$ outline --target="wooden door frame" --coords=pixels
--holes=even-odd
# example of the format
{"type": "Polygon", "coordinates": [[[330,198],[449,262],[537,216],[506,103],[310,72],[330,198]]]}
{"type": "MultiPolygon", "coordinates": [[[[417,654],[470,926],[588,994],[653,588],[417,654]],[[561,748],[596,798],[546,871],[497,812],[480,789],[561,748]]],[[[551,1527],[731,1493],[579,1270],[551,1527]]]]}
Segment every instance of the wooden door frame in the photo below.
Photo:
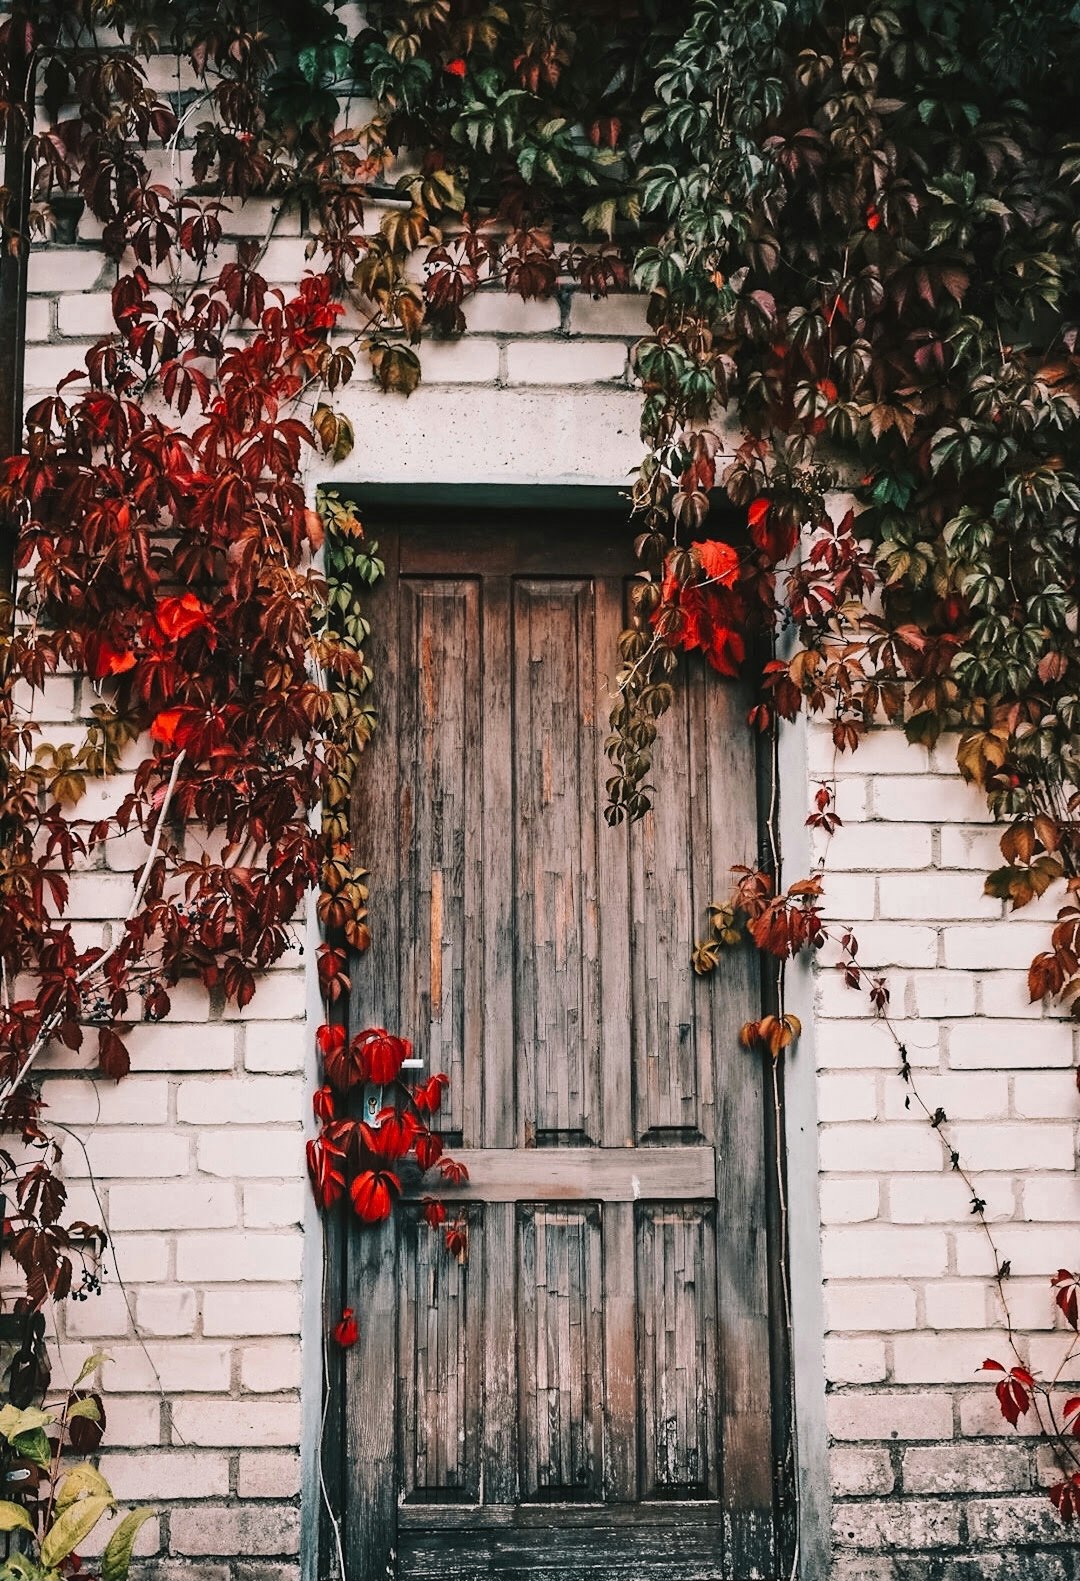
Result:
{"type": "MultiPolygon", "coordinates": [[[[799,1576],[817,1579],[828,1544],[828,1460],[823,1428],[824,1376],[819,1358],[822,1341],[816,1169],[816,1108],[812,1068],[809,1081],[800,1081],[799,1114],[792,1114],[781,1069],[781,1125],[766,1125],[766,1207],[770,1252],[768,1275],[774,1436],[773,1481],[781,1575],[789,1574],[794,1543],[796,1492],[799,1511],[799,1576]],[[813,1240],[792,1257],[792,1220],[786,1249],[780,1249],[780,1181],[789,1199],[792,1159],[799,1161],[795,1198],[815,1210],[798,1216],[800,1243],[810,1234],[813,1240]],[[783,1314],[780,1255],[784,1260],[793,1306],[790,1332],[783,1314]],[[805,1380],[792,1372],[794,1357],[805,1365],[805,1380]],[[784,1156],[777,1159],[778,1129],[784,1156]]],[[[380,517],[403,527],[437,510],[450,521],[486,517],[505,526],[508,518],[558,512],[586,513],[625,531],[628,512],[626,490],[606,484],[371,484],[334,487],[356,501],[376,543],[380,517]]],[[[346,1438],[345,1357],[324,1342],[327,1329],[344,1304],[346,1221],[339,1214],[322,1227],[322,1298],[305,1339],[318,1349],[323,1387],[329,1390],[326,1409],[308,1413],[318,1436],[305,1479],[305,1499],[318,1508],[317,1539],[306,1543],[304,1573],[308,1581],[333,1575],[337,1567],[334,1540],[322,1488],[338,1513],[347,1499],[345,1442],[346,1438]]],[[[770,804],[794,765],[806,782],[804,750],[792,765],[792,750],[775,754],[761,737],[757,738],[759,861],[768,856],[767,821],[770,804]]],[[[761,1013],[776,1009],[765,971],[761,975],[761,1013]]],[[[807,845],[800,818],[793,826],[795,848],[807,845]]],[[[803,1059],[812,1066],[812,1039],[803,1038],[803,1059]]],[[[755,661],[762,664],[768,655],[762,649],[755,661]]],[[[396,1389],[396,1378],[387,1378],[387,1388],[396,1389]]],[[[718,495],[718,513],[726,507],[718,495]]]]}

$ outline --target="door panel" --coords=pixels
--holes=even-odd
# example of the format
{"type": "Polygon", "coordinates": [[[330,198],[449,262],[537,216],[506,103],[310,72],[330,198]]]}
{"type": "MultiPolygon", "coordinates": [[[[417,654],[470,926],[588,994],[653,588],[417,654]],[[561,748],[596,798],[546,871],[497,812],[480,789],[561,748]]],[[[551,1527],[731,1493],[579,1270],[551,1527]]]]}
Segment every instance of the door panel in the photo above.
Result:
{"type": "Polygon", "coordinates": [[[753,958],[733,951],[717,984],[694,980],[688,954],[706,903],[727,886],[730,866],[756,856],[755,765],[741,690],[688,666],[655,752],[659,809],[629,831],[603,823],[607,719],[629,568],[622,524],[497,522],[448,533],[429,523],[379,533],[388,576],[370,600],[379,723],[356,793],[356,849],[372,872],[372,948],[354,972],[354,1024],[386,1024],[412,1038],[427,1067],[451,1074],[450,1136],[471,1180],[451,1193],[470,1217],[468,1262],[459,1265],[406,1207],[396,1228],[351,1234],[345,1249],[345,1294],[362,1315],[361,1343],[347,1354],[344,1502],[350,1581],[583,1578],[748,1581],[776,1574],[763,1069],[737,1045],[738,1026],[761,1008],[753,958]],[[391,1319],[372,1334],[372,1309],[391,1319]]]}

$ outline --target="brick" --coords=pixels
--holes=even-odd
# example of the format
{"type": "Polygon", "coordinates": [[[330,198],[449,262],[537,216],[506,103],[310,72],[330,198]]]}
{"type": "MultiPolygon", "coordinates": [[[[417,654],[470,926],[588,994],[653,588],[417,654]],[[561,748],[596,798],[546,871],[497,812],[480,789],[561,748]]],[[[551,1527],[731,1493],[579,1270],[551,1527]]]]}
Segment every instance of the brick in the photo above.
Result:
{"type": "Polygon", "coordinates": [[[287,1499],[300,1494],[301,1466],[299,1454],[264,1452],[239,1455],[237,1491],[240,1498],[276,1498],[287,1499]]]}
{"type": "Polygon", "coordinates": [[[284,1185],[270,1184],[257,1184],[243,1187],[243,1223],[253,1228],[281,1228],[299,1225],[302,1221],[307,1195],[305,1184],[300,1181],[284,1185]]]}
{"type": "Polygon", "coordinates": [[[49,340],[53,332],[53,304],[49,299],[29,298],[26,303],[25,331],[27,343],[31,343],[49,340]]]}
{"type": "Polygon", "coordinates": [[[15,707],[39,722],[53,720],[67,724],[75,710],[75,678],[70,675],[47,675],[40,688],[33,688],[24,681],[18,681],[13,690],[13,700],[15,707]]]}
{"type": "Polygon", "coordinates": [[[909,979],[909,1009],[917,1017],[960,1017],[974,1014],[976,1006],[976,981],[970,974],[951,972],[940,968],[934,971],[912,973],[909,979]]]}
{"type": "Polygon", "coordinates": [[[530,344],[515,342],[507,345],[507,380],[510,384],[565,385],[593,384],[624,379],[626,370],[626,347],[620,344],[596,345],[540,343],[530,344]]]}
{"type": "Polygon", "coordinates": [[[70,879],[69,915],[85,920],[98,920],[111,921],[125,917],[133,898],[133,885],[129,876],[106,873],[76,874],[70,879]]]}
{"type": "Polygon", "coordinates": [[[229,1495],[229,1460],[225,1455],[164,1450],[149,1453],[109,1453],[104,1456],[102,1468],[120,1502],[124,1503],[170,1499],[209,1498],[229,1495]]]}
{"type": "Polygon", "coordinates": [[[161,1282],[167,1278],[172,1241],[161,1234],[138,1234],[114,1233],[105,1259],[108,1267],[110,1252],[112,1263],[118,1274],[128,1284],[161,1282]]]}
{"type": "Polygon", "coordinates": [[[876,874],[884,870],[929,868],[932,858],[932,838],[929,828],[915,825],[889,829],[887,839],[879,827],[871,823],[846,825],[835,831],[828,843],[827,869],[829,873],[866,870],[876,874]]]}
{"type": "Polygon", "coordinates": [[[938,1446],[920,1446],[904,1450],[902,1456],[902,1477],[905,1492],[926,1493],[956,1493],[1014,1491],[1029,1488],[1032,1482],[1031,1451],[1026,1447],[989,1444],[950,1444],[938,1446]]]}
{"type": "MultiPolygon", "coordinates": [[[[161,1547],[161,1535],[160,1522],[155,1514],[141,1526],[136,1537],[133,1552],[137,1559],[157,1554],[161,1547]]],[[[109,1515],[85,1538],[79,1541],[79,1553],[84,1558],[99,1558],[114,1531],[113,1522],[116,1517],[109,1515]]]]}
{"type": "MultiPolygon", "coordinates": [[[[248,1005],[241,1007],[231,1004],[226,1007],[225,1019],[241,1021],[277,1020],[297,1022],[305,1016],[307,1005],[307,987],[303,972],[282,971],[265,973],[258,981],[255,995],[248,1005]]],[[[305,1035],[300,1026],[295,1029],[297,1037],[302,1043],[305,1035]]]]}
{"type": "Polygon", "coordinates": [[[982,885],[975,876],[967,874],[928,873],[916,875],[883,875],[878,882],[879,907],[881,918],[950,919],[997,918],[1002,915],[1002,902],[982,892],[982,885]]]}
{"type": "Polygon", "coordinates": [[[939,1140],[925,1123],[912,1121],[891,1123],[879,1121],[872,1124],[825,1125],[820,1136],[820,1165],[823,1171],[846,1171],[860,1173],[876,1170],[889,1171],[939,1171],[942,1166],[942,1152],[939,1140]]]}
{"type": "Polygon", "coordinates": [[[136,1315],[139,1332],[149,1336],[179,1336],[193,1334],[197,1315],[196,1295],[193,1289],[173,1285],[161,1288],[146,1288],[139,1291],[136,1298],[136,1315]]]}
{"type": "MultiPolygon", "coordinates": [[[[943,1108],[950,1120],[1000,1118],[1007,1118],[1009,1105],[1009,1081],[1004,1074],[986,1074],[966,1071],[962,1073],[930,1073],[920,1076],[917,1083],[919,1095],[931,1110],[943,1108]]],[[[899,1119],[918,1111],[909,1086],[901,1081],[886,1082],[884,1113],[887,1119],[899,1119]],[[905,1100],[910,1100],[910,1106],[905,1108],[905,1100]]]]}
{"type": "Polygon", "coordinates": [[[468,335],[461,340],[449,341],[426,340],[421,350],[423,378],[430,383],[456,384],[495,383],[500,373],[500,350],[498,342],[492,339],[481,339],[468,335]]]}
{"type": "Polygon", "coordinates": [[[862,1383],[876,1383],[884,1381],[888,1374],[885,1345],[878,1339],[829,1336],[825,1342],[825,1368],[828,1381],[835,1384],[862,1383]]]}
{"type": "Polygon", "coordinates": [[[159,1070],[177,1072],[197,1070],[231,1070],[236,1062],[237,1034],[233,1027],[225,1024],[184,1026],[169,1021],[161,1024],[142,1024],[133,1028],[126,1038],[131,1053],[133,1069],[149,1071],[159,1070]]]}
{"type": "Polygon", "coordinates": [[[298,1334],[300,1330],[300,1295],[296,1287],[250,1287],[240,1290],[207,1290],[203,1298],[203,1332],[210,1336],[240,1336],[298,1334]]]}
{"type": "Polygon", "coordinates": [[[841,817],[844,827],[863,822],[869,815],[869,795],[868,782],[864,777],[849,775],[837,780],[834,785],[834,811],[841,817]]]}
{"type": "Polygon", "coordinates": [[[496,334],[533,335],[550,333],[559,329],[562,315],[559,302],[555,299],[524,301],[520,298],[498,290],[480,292],[467,300],[463,308],[467,322],[469,334],[496,334]]]}
{"type": "Polygon", "coordinates": [[[640,338],[649,333],[646,317],[647,298],[639,294],[618,293],[597,300],[585,291],[575,291],[571,297],[569,331],[573,335],[640,338]]]}
{"type": "MultiPolygon", "coordinates": [[[[986,1017],[1011,1019],[1022,1018],[1026,1020],[1039,1019],[1044,1015],[1042,1002],[1030,1002],[1026,971],[1000,969],[977,977],[979,1010],[986,1017]]],[[[1012,965],[1023,965],[1022,957],[1012,965]]]]}
{"type": "Polygon", "coordinates": [[[960,1539],[960,1509],[955,1503],[915,1499],[893,1502],[869,1501],[864,1503],[839,1505],[834,1512],[833,1530],[837,1543],[861,1548],[910,1549],[924,1550],[956,1545],[960,1539]]]}
{"type": "MultiPolygon", "coordinates": [[[[306,269],[313,268],[314,260],[305,259],[306,240],[300,237],[276,236],[267,243],[261,255],[258,267],[264,278],[271,282],[294,286],[306,269]]],[[[247,230],[246,215],[243,229],[247,230]]]]}
{"type": "MultiPolygon", "coordinates": [[[[27,346],[25,360],[25,390],[30,391],[52,391],[73,372],[86,377],[84,359],[90,343],[72,342],[63,344],[36,344],[27,346]]],[[[67,399],[72,399],[69,392],[67,399]]]]}
{"type": "Polygon", "coordinates": [[[893,1490],[895,1479],[891,1459],[887,1451],[881,1449],[834,1447],[830,1455],[830,1468],[832,1488],[835,1496],[854,1495],[887,1495],[893,1490]]]}
{"type": "Polygon", "coordinates": [[[268,1447],[297,1447],[300,1441],[301,1411],[299,1401],[265,1401],[175,1401],[172,1410],[175,1427],[185,1444],[218,1448],[237,1446],[247,1448],[262,1445],[268,1447]]]}
{"type": "Polygon", "coordinates": [[[913,1333],[897,1336],[894,1343],[893,1363],[897,1383],[966,1383],[976,1376],[984,1358],[1000,1348],[1001,1336],[997,1331],[983,1332],[965,1331],[959,1334],[928,1332],[913,1333]]]}
{"type": "Polygon", "coordinates": [[[282,1232],[223,1232],[182,1236],[177,1242],[176,1261],[178,1279],[192,1283],[246,1280],[272,1281],[299,1279],[302,1256],[302,1240],[298,1234],[282,1232]]]}
{"type": "MultiPolygon", "coordinates": [[[[188,1173],[191,1161],[191,1147],[188,1139],[171,1131],[133,1128],[126,1130],[92,1130],[84,1140],[93,1173],[98,1180],[113,1178],[148,1178],[183,1175],[188,1173]]],[[[83,1176],[89,1172],[81,1148],[69,1145],[65,1150],[65,1170],[72,1176],[83,1176]]]]}
{"type": "Polygon", "coordinates": [[[107,1288],[83,1301],[70,1301],[65,1308],[65,1329],[69,1337],[110,1337],[127,1335],[131,1328],[131,1320],[123,1291],[117,1287],[107,1288]]]}
{"type": "Polygon", "coordinates": [[[826,919],[854,923],[873,919],[877,913],[876,891],[877,881],[869,876],[829,872],[826,877],[822,913],[826,919]]]}
{"type": "Polygon", "coordinates": [[[107,1428],[107,1440],[110,1450],[120,1447],[136,1447],[140,1449],[160,1443],[162,1406],[159,1400],[134,1397],[127,1398],[110,1395],[107,1404],[108,1421],[107,1428]]]}
{"type": "MultiPolygon", "coordinates": [[[[995,1238],[1001,1257],[1010,1262],[1012,1274],[1017,1277],[1044,1275],[1061,1265],[1062,1235],[1060,1228],[1022,1224],[1014,1226],[999,1226],[995,1231],[995,1238]]],[[[965,1228],[954,1231],[956,1270],[962,1276],[993,1276],[995,1269],[994,1259],[985,1236],[975,1228],[965,1228]]]]}
{"type": "Polygon", "coordinates": [[[246,1076],[226,1084],[219,1079],[180,1082],[177,1092],[177,1119],[182,1123],[201,1125],[220,1125],[223,1121],[240,1125],[302,1122],[305,1117],[304,1093],[300,1080],[285,1077],[246,1076]]]}
{"type": "Polygon", "coordinates": [[[248,1024],[243,1028],[244,1066],[248,1071],[275,1073],[296,1073],[304,1071],[309,1032],[305,1024],[265,1022],[248,1024]]]}
{"type": "Polygon", "coordinates": [[[987,1324],[987,1295],[985,1283],[981,1280],[933,1281],[926,1284],[924,1291],[924,1310],[927,1327],[937,1329],[984,1329],[987,1324]]]}
{"type": "Polygon", "coordinates": [[[857,930],[860,963],[865,967],[907,967],[926,968],[936,964],[938,956],[938,933],[934,928],[899,922],[873,922],[860,924],[857,930]]]}
{"type": "Polygon", "coordinates": [[[944,964],[952,968],[973,969],[1013,968],[1028,961],[1046,945],[1046,930],[1041,924],[1029,922],[1006,923],[951,927],[944,932],[944,964]]]}
{"type": "MultiPolygon", "coordinates": [[[[1002,1415],[992,1387],[992,1380],[989,1374],[983,1374],[978,1389],[961,1397],[959,1412],[961,1433],[966,1438],[982,1439],[1000,1437],[1013,1441],[1018,1437],[1029,1438],[1038,1436],[1041,1431],[1034,1410],[1020,1417],[1015,1427],[1010,1426],[1002,1415]]],[[[996,1348],[998,1359],[1005,1360],[1007,1349],[999,1333],[999,1342],[996,1348]]]]}
{"type": "Polygon", "coordinates": [[[303,1166],[303,1136],[299,1126],[288,1128],[268,1127],[247,1129],[240,1128],[203,1132],[198,1136],[197,1155],[199,1168],[206,1173],[224,1177],[244,1179],[276,1177],[290,1179],[301,1178],[303,1166]]]}
{"type": "Polygon", "coordinates": [[[170,1184],[142,1183],[113,1187],[110,1199],[110,1223],[114,1229],[208,1229],[236,1225],[238,1216],[235,1188],[230,1184],[206,1180],[194,1180],[170,1184]]]}
{"type": "Polygon", "coordinates": [[[271,1508],[261,1503],[249,1508],[235,1504],[224,1506],[203,1503],[196,1509],[177,1509],[172,1512],[170,1520],[171,1547],[179,1554],[202,1555],[286,1555],[299,1553],[299,1510],[289,1507],[271,1508]]]}
{"type": "Polygon", "coordinates": [[[295,1342],[280,1341],[247,1347],[241,1353],[241,1382],[244,1389],[256,1393],[278,1393],[298,1389],[301,1383],[302,1363],[300,1348],[295,1342]]]}
{"type": "Polygon", "coordinates": [[[61,295],[57,302],[57,319],[59,331],[62,335],[84,338],[88,335],[106,335],[115,332],[116,325],[112,310],[111,294],[98,292],[85,292],[61,295]]]}
{"type": "MultiPolygon", "coordinates": [[[[838,979],[830,977],[819,985],[819,997],[826,986],[832,990],[829,1009],[832,1013],[832,1000],[839,997],[841,1004],[852,1006],[852,1016],[841,1021],[820,1018],[816,1027],[815,1045],[820,1069],[847,1069],[852,1068],[898,1070],[900,1061],[895,1042],[887,1027],[868,1019],[866,997],[844,988],[838,979]]],[[[898,1021],[893,1026],[906,1045],[910,1064],[921,1068],[938,1067],[940,1060],[938,1030],[935,1026],[898,1021]]]]}
{"type": "Polygon", "coordinates": [[[875,1179],[846,1178],[822,1181],[818,1190],[822,1224],[841,1224],[863,1222],[875,1219],[878,1215],[880,1207],[880,1185],[875,1179]]]}
{"type": "Polygon", "coordinates": [[[1074,1224],[1080,1220],[1080,1178],[1074,1172],[1064,1176],[1037,1176],[1026,1181],[1023,1186],[1023,1217],[1028,1220],[1045,1222],[1074,1224]]]}
{"type": "Polygon", "coordinates": [[[983,824],[993,821],[981,792],[965,784],[958,775],[942,776],[926,774],[918,776],[899,776],[876,779],[872,799],[876,819],[904,823],[912,822],[929,824],[948,823],[983,824]]]}
{"type": "Polygon", "coordinates": [[[115,1365],[109,1372],[115,1383],[127,1393],[158,1392],[161,1388],[170,1393],[219,1393],[228,1391],[231,1383],[231,1349],[228,1345],[214,1344],[204,1339],[193,1343],[151,1343],[146,1346],[110,1347],[110,1355],[115,1365]]]}
{"type": "Polygon", "coordinates": [[[28,276],[28,289],[31,294],[49,294],[91,289],[98,284],[104,274],[103,289],[110,289],[116,277],[115,266],[108,263],[99,249],[80,249],[51,247],[31,249],[28,276]]]}
{"type": "Polygon", "coordinates": [[[45,1086],[44,1094],[51,1112],[66,1123],[77,1126],[88,1124],[109,1126],[127,1124],[164,1125],[168,1119],[169,1088],[166,1081],[146,1078],[133,1074],[121,1082],[105,1082],[92,1079],[50,1079],[45,1086]]]}
{"type": "Polygon", "coordinates": [[[1043,1073],[1031,1073],[1016,1076],[1013,1080],[1013,1111],[1019,1118],[1076,1118],[1079,1098],[1076,1082],[1064,1076],[1058,1071],[1043,1073]]]}
{"type": "Polygon", "coordinates": [[[877,1112],[877,1079],[872,1076],[830,1073],[819,1077],[817,1089],[818,1120],[835,1122],[855,1120],[872,1120],[877,1112]]]}
{"type": "Polygon", "coordinates": [[[1067,1023],[1044,1021],[1036,1025],[1029,1022],[992,1021],[981,1018],[950,1027],[948,1034],[948,1064],[954,1069],[992,1069],[1007,1070],[1072,1067],[1073,1059],[1073,1030],[1067,1023]]]}
{"type": "Polygon", "coordinates": [[[1000,850],[1001,833],[997,827],[965,827],[961,825],[944,825],[940,830],[939,863],[942,868],[971,870],[984,875],[990,870],[1001,865],[1003,859],[1000,850]]]}
{"type": "Polygon", "coordinates": [[[934,1229],[901,1229],[888,1226],[868,1225],[855,1228],[829,1228],[822,1235],[824,1272],[827,1278],[881,1277],[933,1277],[946,1273],[948,1259],[946,1237],[943,1231],[934,1229]]]}
{"type": "Polygon", "coordinates": [[[844,1284],[830,1279],[825,1289],[826,1327],[831,1330],[852,1332],[879,1331],[890,1332],[913,1328],[917,1322],[915,1289],[909,1284],[884,1283],[869,1279],[861,1279],[856,1283],[844,1284]]]}
{"type": "Polygon", "coordinates": [[[974,1500],[966,1504],[968,1528],[972,1542],[996,1546],[1037,1541],[1072,1545],[1075,1540],[1072,1534],[1062,1523],[1046,1497],[1041,1495],[1000,1499],[974,1500]]]}
{"type": "MultiPolygon", "coordinates": [[[[911,1178],[900,1175],[890,1178],[888,1192],[888,1217],[893,1223],[916,1224],[953,1224],[971,1219],[971,1192],[963,1180],[952,1171],[943,1176],[911,1178]]],[[[994,1222],[1012,1218],[1015,1212],[1015,1191],[1012,1181],[980,1176],[976,1184],[981,1198],[985,1201],[987,1217],[994,1222]]]]}
{"type": "Polygon", "coordinates": [[[1051,1124],[1020,1123],[1006,1124],[964,1122],[951,1127],[952,1139],[967,1167],[973,1170],[1072,1170],[1075,1165],[1074,1129],[1071,1123],[1051,1124]]]}
{"type": "Polygon", "coordinates": [[[897,1572],[893,1559],[889,1558],[858,1555],[835,1554],[829,1569],[829,1581],[898,1581],[897,1572]]]}

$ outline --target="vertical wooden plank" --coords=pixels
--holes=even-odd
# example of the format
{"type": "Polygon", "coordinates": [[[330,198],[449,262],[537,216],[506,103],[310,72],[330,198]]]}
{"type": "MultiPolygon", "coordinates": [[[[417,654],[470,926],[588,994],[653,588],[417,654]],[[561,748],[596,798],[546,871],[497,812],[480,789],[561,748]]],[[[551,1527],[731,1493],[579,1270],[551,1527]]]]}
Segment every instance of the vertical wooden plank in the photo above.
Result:
{"type": "Polygon", "coordinates": [[[359,1316],[359,1340],[346,1354],[346,1493],[344,1521],[349,1581],[385,1581],[393,1575],[396,1546],[396,1512],[399,1469],[396,1390],[390,1385],[398,1374],[396,1343],[398,1331],[397,1224],[393,1220],[352,1233],[350,1247],[355,1307],[359,1316]]]}
{"type": "Polygon", "coordinates": [[[556,1208],[525,1205],[519,1214],[519,1345],[522,1487],[522,1498],[598,1499],[602,1496],[603,1362],[600,1223],[598,1204],[556,1208]]]}
{"type": "Polygon", "coordinates": [[[482,1233],[478,1224],[471,1227],[469,1260],[464,1265],[448,1255],[441,1237],[411,1214],[402,1223],[399,1371],[399,1407],[402,1441],[402,1492],[412,1501],[431,1496],[441,1501],[477,1502],[480,1489],[478,1355],[475,1346],[477,1328],[473,1314],[472,1269],[482,1266],[482,1233]]]}
{"type": "Polygon", "coordinates": [[[487,1203],[483,1210],[484,1257],[483,1261],[484,1303],[482,1368],[483,1372],[483,1502],[487,1504],[512,1504],[518,1499],[518,1366],[516,1327],[518,1287],[517,1210],[514,1203],[487,1203]]]}
{"type": "Polygon", "coordinates": [[[657,806],[631,829],[631,964],[635,1132],[639,1138],[657,1139],[674,1132],[684,1139],[699,1133],[698,1029],[695,1023],[693,978],[688,964],[696,927],[691,872],[695,840],[705,837],[705,829],[694,822],[688,789],[690,773],[686,677],[682,676],[669,715],[661,722],[655,747],[653,779],[659,788],[657,806]]]}
{"type": "Polygon", "coordinates": [[[719,1490],[715,1224],[712,1209],[698,1204],[649,1204],[639,1209],[637,1240],[638,1281],[642,1293],[640,1370],[642,1379],[642,1497],[714,1497],[719,1490]]]}
{"type": "MultiPolygon", "coordinates": [[[[752,949],[727,953],[721,980],[699,983],[709,1002],[698,1009],[703,1026],[709,1016],[716,1085],[715,1136],[717,1143],[717,1242],[720,1326],[721,1427],[723,1438],[723,1502],[729,1561],[735,1574],[768,1574],[774,1561],[772,1371],[769,1301],[769,1261],[777,1253],[770,1240],[767,1208],[766,1097],[763,1059],[740,1049],[737,1035],[743,1022],[761,1013],[760,967],[752,949]]],[[[758,832],[755,800],[748,793],[757,780],[754,744],[744,726],[748,687],[701,679],[693,699],[693,797],[703,803],[694,813],[697,825],[709,831],[711,873],[702,873],[695,901],[700,911],[714,895],[726,892],[732,864],[755,862],[758,832]]]]}
{"type": "Polygon", "coordinates": [[[597,781],[595,771],[595,707],[593,585],[591,580],[529,578],[514,583],[514,742],[517,906],[515,992],[522,1068],[519,1089],[522,1129],[540,1141],[597,1140],[599,1131],[600,1024],[597,895],[597,781]]]}
{"type": "Polygon", "coordinates": [[[430,1070],[450,1075],[444,1124],[451,1133],[461,1135],[467,1097],[466,1050],[473,1064],[480,1027],[468,1016],[468,996],[479,996],[469,976],[480,967],[469,936],[475,930],[475,872],[479,865],[477,851],[468,852],[469,834],[480,827],[479,769],[468,748],[478,710],[480,602],[476,579],[435,580],[406,577],[399,582],[401,671],[398,702],[399,761],[402,791],[413,810],[412,837],[403,849],[400,906],[401,1024],[430,1070]]]}
{"type": "Polygon", "coordinates": [[[603,1208],[603,1309],[605,1416],[604,1495],[609,1502],[632,1502],[638,1497],[639,1373],[637,1338],[637,1304],[633,1203],[606,1203],[603,1208]]]}
{"type": "MultiPolygon", "coordinates": [[[[516,1113],[515,1010],[513,994],[514,950],[514,872],[515,854],[512,767],[511,627],[510,582],[506,577],[486,577],[483,584],[482,749],[483,773],[483,822],[480,832],[483,866],[483,1068],[476,1097],[482,1105],[482,1141],[486,1147],[510,1147],[518,1140],[516,1113]]],[[[471,1137],[476,1125],[467,1114],[466,1123],[471,1137]]]]}
{"type": "MultiPolygon", "coordinates": [[[[345,1226],[347,1303],[358,1311],[360,1338],[345,1357],[346,1403],[344,1430],[344,1540],[350,1581],[385,1581],[392,1568],[396,1537],[395,1516],[398,1472],[396,1391],[386,1385],[397,1376],[397,1227],[393,1220],[377,1227],[345,1226]]],[[[390,530],[378,536],[387,574],[372,593],[369,656],[374,672],[378,729],[362,757],[352,800],[355,859],[371,871],[371,947],[351,965],[350,1024],[353,1031],[372,1024],[398,1029],[401,1003],[399,966],[401,854],[411,836],[413,809],[410,793],[399,786],[399,537],[390,530]]]]}
{"type": "MultiPolygon", "coordinates": [[[[603,821],[604,785],[612,770],[604,746],[618,651],[617,640],[624,623],[624,594],[622,578],[608,578],[595,582],[595,660],[597,725],[594,742],[597,833],[596,838],[599,910],[602,1048],[601,1071],[602,1097],[601,1141],[605,1147],[629,1147],[634,1141],[633,1114],[631,1030],[631,948],[629,870],[629,831],[625,825],[611,828],[603,821]]],[[[618,1292],[626,1292],[625,1276],[612,1265],[608,1246],[609,1226],[605,1215],[605,1264],[618,1292]]],[[[622,1245],[624,1230],[620,1220],[612,1240],[622,1245]]],[[[620,1396],[619,1416],[631,1403],[620,1396]]],[[[617,1472],[616,1484],[626,1485],[624,1471],[617,1472]]]]}

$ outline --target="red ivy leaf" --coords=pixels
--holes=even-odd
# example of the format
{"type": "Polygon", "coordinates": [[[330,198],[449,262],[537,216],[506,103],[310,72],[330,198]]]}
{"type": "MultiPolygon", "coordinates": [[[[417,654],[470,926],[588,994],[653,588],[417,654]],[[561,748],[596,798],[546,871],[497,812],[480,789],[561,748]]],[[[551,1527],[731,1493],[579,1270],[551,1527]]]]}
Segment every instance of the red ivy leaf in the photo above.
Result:
{"type": "Polygon", "coordinates": [[[366,1223],[377,1223],[389,1217],[395,1196],[400,1192],[400,1181],[397,1175],[391,1171],[380,1171],[364,1170],[357,1175],[350,1186],[350,1194],[356,1214],[366,1223]]]}
{"type": "Polygon", "coordinates": [[[356,1344],[359,1336],[353,1309],[347,1307],[343,1309],[341,1319],[332,1331],[332,1336],[335,1342],[343,1349],[348,1349],[356,1344]]]}

